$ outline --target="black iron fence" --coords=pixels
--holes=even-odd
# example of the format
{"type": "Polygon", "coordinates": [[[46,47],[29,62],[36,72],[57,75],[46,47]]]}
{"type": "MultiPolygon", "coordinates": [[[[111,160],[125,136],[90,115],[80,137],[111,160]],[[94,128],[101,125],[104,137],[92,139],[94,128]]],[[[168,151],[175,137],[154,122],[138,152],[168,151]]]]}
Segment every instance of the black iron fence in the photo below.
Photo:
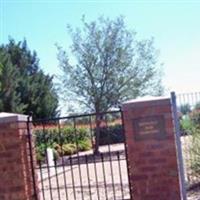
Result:
{"type": "MultiPolygon", "coordinates": [[[[33,130],[31,135],[35,137],[36,167],[36,173],[38,177],[39,185],[39,195],[41,200],[90,200],[97,199],[117,200],[132,199],[130,192],[126,147],[124,135],[123,119],[121,111],[114,111],[98,114],[91,114],[71,116],[61,118],[30,121],[29,125],[33,124],[33,130]]],[[[183,94],[176,95],[178,111],[180,122],[181,139],[186,180],[188,189],[200,184],[200,91],[199,93],[183,94]]]]}
{"type": "Polygon", "coordinates": [[[197,93],[178,94],[177,97],[178,113],[180,121],[180,129],[182,146],[183,154],[183,158],[185,171],[185,175],[188,189],[192,188],[200,184],[200,92],[195,92],[197,93]]]}
{"type": "Polygon", "coordinates": [[[130,199],[129,182],[126,154],[126,148],[124,135],[122,115],[121,111],[114,111],[103,113],[72,116],[54,119],[40,120],[36,120],[29,123],[33,123],[33,134],[35,138],[35,148],[37,161],[36,169],[39,181],[40,199],[47,200],[65,200],[108,199],[117,200],[130,199]]]}

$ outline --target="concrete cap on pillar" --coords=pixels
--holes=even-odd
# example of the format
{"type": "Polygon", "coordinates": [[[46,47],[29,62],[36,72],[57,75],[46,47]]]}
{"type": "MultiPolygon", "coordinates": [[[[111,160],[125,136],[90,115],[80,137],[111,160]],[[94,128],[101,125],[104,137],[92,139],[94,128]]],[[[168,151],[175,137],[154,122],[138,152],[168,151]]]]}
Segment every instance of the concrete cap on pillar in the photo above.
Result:
{"type": "Polygon", "coordinates": [[[125,110],[126,110],[126,108],[134,107],[138,107],[145,106],[147,103],[149,107],[151,104],[152,106],[155,105],[168,104],[170,100],[170,97],[168,96],[161,96],[157,97],[153,96],[144,96],[146,97],[142,97],[135,99],[129,100],[123,103],[122,105],[122,109],[125,110]]]}
{"type": "Polygon", "coordinates": [[[0,123],[16,122],[22,121],[26,121],[28,120],[28,116],[27,115],[12,113],[0,112],[0,123]]]}

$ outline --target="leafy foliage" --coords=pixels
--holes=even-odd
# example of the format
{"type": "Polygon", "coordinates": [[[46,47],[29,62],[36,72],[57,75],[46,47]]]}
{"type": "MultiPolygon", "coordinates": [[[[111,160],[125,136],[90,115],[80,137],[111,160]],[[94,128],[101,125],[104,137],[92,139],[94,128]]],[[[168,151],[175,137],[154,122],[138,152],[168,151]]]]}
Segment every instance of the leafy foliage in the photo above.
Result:
{"type": "Polygon", "coordinates": [[[59,130],[55,128],[48,129],[42,130],[43,129],[35,130],[34,133],[36,137],[36,144],[38,144],[45,143],[49,145],[53,145],[55,143],[62,145],[62,144],[73,143],[75,144],[78,141],[83,140],[90,137],[87,129],[83,128],[79,128],[75,129],[70,127],[64,127],[59,130]]]}
{"type": "Polygon", "coordinates": [[[192,139],[191,152],[191,154],[193,158],[191,163],[191,167],[192,171],[195,175],[196,176],[200,177],[200,129],[198,128],[196,128],[192,135],[193,136],[192,139]]]}
{"type": "Polygon", "coordinates": [[[195,109],[200,109],[200,102],[198,102],[197,104],[196,102],[195,109]]]}
{"type": "Polygon", "coordinates": [[[200,128],[200,112],[199,103],[197,103],[192,110],[189,104],[182,105],[180,108],[180,110],[183,115],[181,116],[180,123],[180,127],[183,134],[184,132],[184,135],[192,134],[195,133],[198,128],[200,128]]]}
{"type": "Polygon", "coordinates": [[[25,107],[25,105],[24,104],[20,102],[20,97],[18,93],[17,92],[17,88],[19,84],[16,78],[18,75],[19,77],[19,72],[13,64],[10,59],[10,55],[8,54],[0,48],[0,70],[1,68],[0,75],[0,111],[8,111],[17,112],[22,113],[25,107]]]}
{"type": "MultiPolygon", "coordinates": [[[[100,133],[99,144],[102,145],[113,144],[120,143],[124,142],[124,136],[123,129],[122,125],[120,125],[116,124],[118,125],[114,125],[107,127],[101,127],[100,129],[100,133]]],[[[96,128],[95,131],[96,133],[96,128]]]]}
{"type": "Polygon", "coordinates": [[[189,114],[187,113],[191,112],[191,106],[188,104],[183,104],[185,105],[181,105],[180,108],[180,112],[184,115],[189,114]]]}
{"type": "Polygon", "coordinates": [[[180,121],[182,135],[186,135],[188,143],[187,144],[187,150],[189,154],[190,159],[189,161],[190,163],[191,175],[195,177],[199,177],[200,171],[200,110],[198,107],[198,103],[190,112],[184,115],[180,121]]]}
{"type": "Polygon", "coordinates": [[[196,126],[199,128],[200,128],[200,109],[194,109],[190,115],[190,117],[192,121],[195,125],[196,126]]]}
{"type": "Polygon", "coordinates": [[[188,116],[184,116],[180,121],[180,125],[181,135],[191,135],[193,132],[194,124],[189,116],[187,115],[188,116]]]}
{"type": "Polygon", "coordinates": [[[70,127],[64,127],[59,130],[55,128],[48,129],[42,130],[43,129],[35,130],[34,132],[36,144],[36,149],[37,159],[41,161],[45,159],[46,153],[46,149],[49,147],[53,149],[54,149],[55,155],[60,156],[66,155],[70,155],[75,153],[78,151],[83,151],[91,149],[91,142],[88,130],[85,128],[79,128],[75,129],[70,127]]]}
{"type": "Polygon", "coordinates": [[[162,93],[163,89],[161,85],[161,77],[158,69],[157,68],[157,51],[154,47],[153,40],[144,40],[138,41],[136,37],[136,33],[127,30],[123,18],[120,17],[115,20],[101,17],[96,21],[87,24],[83,18],[83,28],[74,30],[69,25],[69,30],[72,40],[72,44],[71,48],[77,64],[72,65],[66,53],[62,47],[58,47],[58,58],[63,71],[62,84],[63,93],[68,101],[78,101],[79,105],[83,105],[84,109],[97,112],[102,112],[118,106],[123,101],[148,94],[155,95],[159,95],[162,93]]]}
{"type": "Polygon", "coordinates": [[[0,111],[9,112],[13,112],[29,114],[34,111],[33,116],[37,118],[54,117],[58,114],[57,110],[58,104],[57,95],[54,87],[53,86],[53,77],[44,74],[44,73],[39,67],[39,61],[36,52],[31,52],[28,48],[26,41],[20,42],[16,42],[12,39],[10,39],[8,44],[0,46],[0,111]]]}

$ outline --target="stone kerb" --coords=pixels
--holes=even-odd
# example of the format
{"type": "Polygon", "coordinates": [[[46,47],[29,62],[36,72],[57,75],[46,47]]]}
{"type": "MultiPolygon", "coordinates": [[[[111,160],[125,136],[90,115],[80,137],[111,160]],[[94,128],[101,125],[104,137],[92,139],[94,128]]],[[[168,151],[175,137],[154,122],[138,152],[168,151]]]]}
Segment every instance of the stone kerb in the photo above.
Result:
{"type": "Polygon", "coordinates": [[[172,110],[170,98],[152,98],[143,100],[145,99],[131,101],[124,103],[122,108],[124,119],[125,133],[127,145],[127,149],[129,168],[131,183],[131,192],[134,200],[181,200],[178,167],[176,151],[175,134],[172,114],[172,110]]]}
{"type": "Polygon", "coordinates": [[[0,113],[0,200],[29,200],[33,199],[34,190],[33,185],[32,171],[30,159],[30,155],[29,142],[27,132],[27,115],[21,115],[9,113],[0,113]]]}

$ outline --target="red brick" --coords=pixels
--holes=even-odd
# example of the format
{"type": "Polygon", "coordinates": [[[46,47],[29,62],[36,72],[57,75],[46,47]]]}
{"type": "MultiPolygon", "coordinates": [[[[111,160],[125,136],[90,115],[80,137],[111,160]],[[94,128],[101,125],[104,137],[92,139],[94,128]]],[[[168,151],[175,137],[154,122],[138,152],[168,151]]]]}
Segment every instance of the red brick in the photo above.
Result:
{"type": "Polygon", "coordinates": [[[174,125],[172,119],[172,114],[171,107],[169,98],[163,100],[149,101],[126,104],[124,108],[124,117],[125,133],[128,146],[128,164],[130,169],[131,187],[134,188],[132,191],[133,192],[134,200],[153,200],[157,199],[168,200],[181,200],[180,196],[179,181],[177,170],[177,163],[175,143],[174,130],[174,125]],[[153,139],[155,138],[136,141],[134,136],[136,133],[133,127],[133,120],[142,117],[154,116],[163,115],[165,122],[165,128],[166,138],[161,140],[153,139]]]}
{"type": "Polygon", "coordinates": [[[147,173],[147,172],[151,171],[149,172],[153,172],[157,171],[157,167],[153,166],[144,166],[146,167],[141,167],[141,170],[147,173]]]}
{"type": "Polygon", "coordinates": [[[167,162],[167,160],[163,155],[163,158],[154,158],[147,160],[154,165],[154,164],[158,164],[167,162]]]}
{"type": "Polygon", "coordinates": [[[134,181],[143,180],[147,179],[147,176],[145,175],[131,175],[132,180],[134,181]]]}
{"type": "Polygon", "coordinates": [[[139,153],[140,158],[143,157],[151,157],[152,156],[153,157],[154,156],[154,152],[150,151],[149,152],[145,152],[139,153]]]}
{"type": "Polygon", "coordinates": [[[0,140],[3,145],[0,145],[0,155],[1,159],[0,166],[0,172],[1,176],[0,181],[0,199],[7,200],[30,200],[33,192],[33,187],[31,179],[32,175],[30,168],[30,164],[28,144],[27,136],[25,135],[27,131],[26,128],[26,123],[24,122],[19,125],[16,123],[12,123],[0,124],[0,140]]]}

